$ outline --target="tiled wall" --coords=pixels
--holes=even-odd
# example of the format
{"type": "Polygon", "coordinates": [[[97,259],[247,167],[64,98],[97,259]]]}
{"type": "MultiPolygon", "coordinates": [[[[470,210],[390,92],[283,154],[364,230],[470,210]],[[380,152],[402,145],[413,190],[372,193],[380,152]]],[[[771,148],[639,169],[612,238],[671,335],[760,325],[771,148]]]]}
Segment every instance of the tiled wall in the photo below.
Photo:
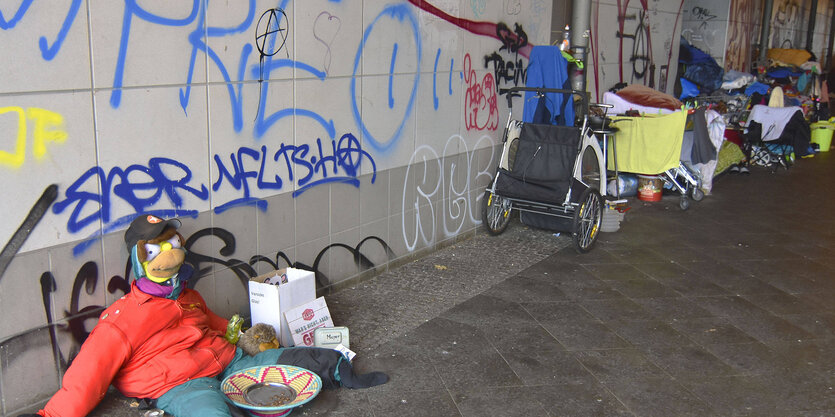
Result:
{"type": "Polygon", "coordinates": [[[724,61],[727,44],[726,40],[729,25],[730,3],[726,0],[685,0],[682,7],[683,17],[681,35],[691,44],[712,56],[719,66],[724,66],[724,61]]]}
{"type": "Polygon", "coordinates": [[[600,101],[604,92],[608,90],[618,83],[639,84],[650,86],[660,91],[672,94],[677,68],[679,39],[682,32],[682,0],[659,0],[637,1],[601,0],[591,2],[591,53],[587,78],[592,101],[600,101]]]}
{"type": "Polygon", "coordinates": [[[125,292],[127,253],[121,237],[129,221],[140,211],[181,218],[191,258],[200,270],[192,282],[218,314],[248,313],[245,279],[289,262],[315,268],[322,288],[398,263],[472,232],[480,223],[480,199],[498,158],[496,151],[508,111],[499,89],[522,84],[530,46],[549,43],[552,3],[547,0],[437,0],[431,1],[289,0],[220,2],[120,1],[69,0],[61,2],[20,2],[0,8],[0,170],[4,184],[0,233],[6,248],[0,257],[0,409],[4,416],[43,400],[57,389],[60,377],[101,310],[125,292]],[[272,9],[279,27],[264,28],[272,9]]]}

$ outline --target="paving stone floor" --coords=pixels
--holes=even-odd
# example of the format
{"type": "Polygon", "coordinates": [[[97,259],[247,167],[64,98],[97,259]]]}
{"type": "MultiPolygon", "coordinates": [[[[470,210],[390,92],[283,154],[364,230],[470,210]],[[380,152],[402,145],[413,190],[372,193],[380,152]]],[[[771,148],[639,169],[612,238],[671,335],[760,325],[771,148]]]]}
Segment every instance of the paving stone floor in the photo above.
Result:
{"type": "MultiPolygon", "coordinates": [[[[617,233],[604,233],[590,254],[576,255],[568,237],[530,229],[515,221],[502,236],[479,235],[327,297],[335,321],[350,327],[352,346],[359,354],[354,366],[362,371],[381,370],[391,375],[390,383],[370,389],[324,391],[312,402],[292,412],[296,416],[793,416],[835,416],[835,215],[835,156],[824,154],[798,161],[794,168],[773,173],[754,167],[749,175],[728,174],[715,179],[713,193],[686,211],[678,209],[678,197],[670,194],[655,204],[630,199],[631,208],[617,233]]],[[[94,415],[141,416],[141,412],[127,407],[125,399],[114,398],[101,405],[94,415]]]]}
{"type": "MultiPolygon", "coordinates": [[[[656,204],[630,200],[632,208],[618,232],[602,234],[597,247],[581,256],[568,246],[519,272],[469,296],[444,297],[445,302],[428,321],[376,344],[362,338],[358,369],[387,371],[392,378],[388,384],[363,391],[329,391],[297,413],[302,415],[383,416],[835,416],[835,222],[835,156],[820,154],[816,158],[799,160],[793,168],[772,173],[755,167],[750,174],[718,176],[711,196],[681,212],[677,196],[671,194],[656,204]]],[[[484,234],[458,246],[475,245],[454,267],[468,269],[460,278],[467,286],[478,270],[473,264],[485,263],[498,270],[513,261],[526,241],[504,242],[484,234]],[[506,254],[496,255],[490,241],[507,248],[506,254]]],[[[418,281],[419,295],[428,296],[451,285],[430,267],[438,260],[424,259],[424,276],[413,276],[409,266],[388,274],[418,281]]],[[[515,222],[507,233],[533,233],[515,222]]],[[[386,309],[410,301],[399,299],[379,306],[386,309]]],[[[350,314],[350,309],[339,308],[340,315],[350,314]]],[[[442,252],[461,253],[457,247],[442,252]]],[[[558,237],[566,247],[570,239],[558,237]]],[[[451,258],[441,252],[433,257],[451,258]]]]}

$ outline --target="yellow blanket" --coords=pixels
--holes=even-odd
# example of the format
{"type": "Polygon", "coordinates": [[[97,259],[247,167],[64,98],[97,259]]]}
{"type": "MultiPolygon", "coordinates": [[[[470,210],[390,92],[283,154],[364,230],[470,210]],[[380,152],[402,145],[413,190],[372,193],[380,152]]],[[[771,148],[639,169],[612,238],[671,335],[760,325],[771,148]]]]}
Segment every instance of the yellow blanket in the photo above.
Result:
{"type": "Polygon", "coordinates": [[[782,64],[786,64],[800,66],[807,62],[811,58],[811,54],[807,51],[802,49],[790,49],[772,48],[767,51],[767,58],[782,64]]]}
{"type": "Polygon", "coordinates": [[[687,115],[686,111],[679,111],[666,115],[658,115],[639,117],[612,117],[615,121],[614,125],[619,129],[613,140],[608,141],[608,169],[615,169],[612,142],[616,140],[617,160],[617,167],[619,171],[654,175],[679,166],[683,136],[687,115]]]}

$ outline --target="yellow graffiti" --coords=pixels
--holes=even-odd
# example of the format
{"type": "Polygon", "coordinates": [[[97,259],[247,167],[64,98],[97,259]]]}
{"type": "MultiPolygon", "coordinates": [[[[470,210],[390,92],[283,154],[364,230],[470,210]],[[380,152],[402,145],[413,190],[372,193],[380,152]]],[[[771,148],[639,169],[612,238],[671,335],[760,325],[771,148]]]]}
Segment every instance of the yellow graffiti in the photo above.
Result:
{"type": "Polygon", "coordinates": [[[13,152],[0,150],[0,165],[5,165],[14,168],[19,168],[26,160],[27,118],[33,120],[34,126],[32,137],[32,150],[34,157],[38,160],[42,159],[47,153],[47,142],[63,143],[69,135],[64,129],[64,120],[62,115],[49,110],[31,107],[25,110],[21,107],[12,106],[0,108],[0,115],[12,112],[18,113],[18,129],[13,152]]]}
{"type": "Polygon", "coordinates": [[[18,134],[15,146],[15,150],[12,153],[0,150],[0,164],[8,165],[16,168],[21,166],[25,160],[26,136],[26,119],[24,110],[19,107],[5,107],[0,109],[0,115],[10,112],[18,112],[18,134]]]}

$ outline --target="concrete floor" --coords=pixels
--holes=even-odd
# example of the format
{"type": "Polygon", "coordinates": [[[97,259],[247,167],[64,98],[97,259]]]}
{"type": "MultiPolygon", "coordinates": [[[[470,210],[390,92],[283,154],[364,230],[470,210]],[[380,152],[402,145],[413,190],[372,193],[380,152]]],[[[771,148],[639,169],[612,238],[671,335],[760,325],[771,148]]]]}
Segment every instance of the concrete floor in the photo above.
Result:
{"type": "MultiPolygon", "coordinates": [[[[474,237],[328,297],[328,303],[337,325],[348,325],[359,371],[384,370],[392,378],[386,385],[364,390],[323,391],[314,401],[292,412],[296,416],[759,416],[835,416],[835,240],[835,155],[826,154],[798,161],[794,167],[774,173],[754,167],[749,175],[727,174],[714,180],[714,193],[684,212],[678,208],[678,196],[670,195],[655,204],[630,199],[632,208],[618,232],[603,234],[590,254],[576,255],[568,237],[530,229],[514,220],[506,233],[495,238],[479,232],[474,237]]],[[[128,406],[129,400],[113,396],[92,415],[140,416],[142,412],[128,406]]]]}

